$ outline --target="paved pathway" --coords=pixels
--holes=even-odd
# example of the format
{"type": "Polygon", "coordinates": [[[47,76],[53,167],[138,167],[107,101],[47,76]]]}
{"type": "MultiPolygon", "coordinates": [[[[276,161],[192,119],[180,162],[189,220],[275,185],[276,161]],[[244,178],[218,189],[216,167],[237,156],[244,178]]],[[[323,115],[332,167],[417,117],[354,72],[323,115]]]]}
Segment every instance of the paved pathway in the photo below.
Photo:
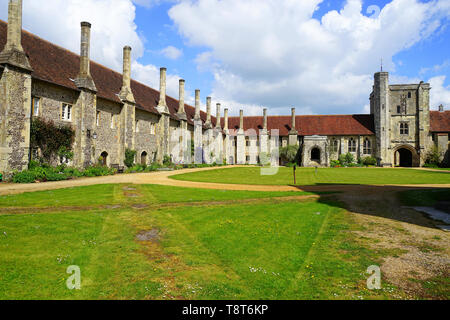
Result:
{"type": "Polygon", "coordinates": [[[374,186],[366,185],[335,185],[303,186],[299,187],[289,186],[263,185],[224,184],[218,183],[195,182],[170,179],[169,176],[185,173],[200,171],[214,170],[218,168],[203,168],[199,169],[186,169],[175,171],[165,171],[145,173],[129,174],[123,174],[111,176],[87,178],[83,178],[71,180],[54,182],[27,184],[0,183],[0,195],[13,194],[28,192],[59,189],[64,188],[102,184],[132,183],[133,184],[154,184],[172,186],[209,189],[226,190],[270,191],[356,191],[364,189],[392,189],[397,190],[415,188],[413,189],[438,188],[450,188],[450,184],[407,185],[378,185],[374,186]]]}

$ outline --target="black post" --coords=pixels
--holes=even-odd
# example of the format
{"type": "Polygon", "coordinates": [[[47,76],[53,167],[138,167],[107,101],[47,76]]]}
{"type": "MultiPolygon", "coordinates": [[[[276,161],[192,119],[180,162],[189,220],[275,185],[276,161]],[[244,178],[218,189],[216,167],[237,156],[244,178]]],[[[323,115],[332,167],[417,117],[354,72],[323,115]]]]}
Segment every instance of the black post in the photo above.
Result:
{"type": "Polygon", "coordinates": [[[294,165],[293,169],[294,181],[294,185],[296,185],[296,165],[294,165]]]}

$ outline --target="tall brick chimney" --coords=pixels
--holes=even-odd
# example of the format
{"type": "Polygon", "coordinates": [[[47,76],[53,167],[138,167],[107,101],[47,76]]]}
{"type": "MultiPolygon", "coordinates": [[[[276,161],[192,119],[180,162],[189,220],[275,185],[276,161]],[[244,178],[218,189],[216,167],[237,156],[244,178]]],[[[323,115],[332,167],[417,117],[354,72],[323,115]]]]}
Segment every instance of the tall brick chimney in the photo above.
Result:
{"type": "Polygon", "coordinates": [[[21,44],[22,20],[22,0],[10,0],[8,7],[8,16],[7,37],[7,41],[4,49],[0,54],[0,64],[8,64],[30,71],[32,70],[31,66],[21,44]]]}
{"type": "Polygon", "coordinates": [[[201,90],[197,89],[195,91],[195,111],[194,120],[198,120],[197,121],[201,119],[200,114],[200,91],[201,90]]]}
{"type": "Polygon", "coordinates": [[[296,127],[296,112],[295,108],[292,108],[291,111],[291,130],[292,134],[297,134],[296,127]]]}
{"type": "Polygon", "coordinates": [[[266,132],[268,127],[267,122],[267,109],[265,109],[267,108],[263,109],[263,130],[266,130],[266,132]]]}
{"type": "Polygon", "coordinates": [[[240,121],[239,130],[242,131],[244,130],[244,111],[242,110],[240,110],[240,121]]]}
{"type": "Polygon", "coordinates": [[[207,97],[206,103],[207,113],[207,118],[205,123],[205,127],[206,129],[210,129],[212,128],[211,117],[211,97],[207,97]]]}
{"type": "Polygon", "coordinates": [[[80,70],[78,75],[75,80],[75,85],[79,88],[87,89],[93,91],[97,91],[95,84],[91,76],[90,71],[90,44],[91,24],[88,22],[81,22],[81,33],[80,56],[80,70]]]}
{"type": "Polygon", "coordinates": [[[216,127],[217,129],[221,129],[221,105],[222,104],[218,103],[216,105],[216,127]]]}
{"type": "Polygon", "coordinates": [[[131,47],[127,46],[126,45],[123,49],[123,83],[119,97],[123,100],[130,102],[135,102],[133,92],[132,94],[131,85],[131,47]]]}
{"type": "Polygon", "coordinates": [[[177,113],[177,117],[182,120],[187,120],[185,109],[185,85],[185,80],[181,79],[179,81],[179,108],[177,113]]]}
{"type": "Polygon", "coordinates": [[[224,109],[224,131],[226,131],[230,128],[227,127],[229,127],[228,122],[228,109],[226,109],[228,108],[224,109]]]}
{"type": "Polygon", "coordinates": [[[166,75],[167,69],[163,67],[164,68],[160,68],[160,93],[159,102],[157,108],[158,112],[168,114],[169,112],[166,102],[166,75]]]}

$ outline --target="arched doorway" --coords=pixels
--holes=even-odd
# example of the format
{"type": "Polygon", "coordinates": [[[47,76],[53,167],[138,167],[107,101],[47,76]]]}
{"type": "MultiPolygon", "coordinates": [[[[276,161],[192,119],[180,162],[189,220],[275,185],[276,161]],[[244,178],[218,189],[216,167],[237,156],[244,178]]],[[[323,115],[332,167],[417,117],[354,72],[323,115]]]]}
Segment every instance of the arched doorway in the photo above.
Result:
{"type": "Polygon", "coordinates": [[[141,158],[141,165],[147,165],[147,153],[145,150],[143,153],[142,151],[141,158]]]}
{"type": "Polygon", "coordinates": [[[321,152],[319,148],[313,148],[311,151],[311,161],[314,161],[320,164],[321,160],[320,161],[321,157],[321,152]]]}
{"type": "Polygon", "coordinates": [[[397,150],[397,152],[399,157],[398,162],[400,167],[412,167],[413,165],[413,156],[411,151],[405,148],[401,148],[397,150]]]}
{"type": "Polygon", "coordinates": [[[109,154],[105,151],[101,153],[101,159],[100,164],[103,166],[107,166],[108,155],[109,154]]]}

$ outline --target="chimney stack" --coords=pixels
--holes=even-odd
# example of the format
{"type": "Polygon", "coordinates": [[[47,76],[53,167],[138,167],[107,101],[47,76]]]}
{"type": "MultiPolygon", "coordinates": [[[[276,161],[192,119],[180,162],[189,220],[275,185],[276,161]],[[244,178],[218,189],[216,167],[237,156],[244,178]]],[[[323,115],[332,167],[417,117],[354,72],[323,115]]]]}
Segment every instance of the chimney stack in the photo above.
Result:
{"type": "Polygon", "coordinates": [[[0,54],[0,64],[6,63],[32,72],[32,69],[27,56],[26,55],[21,44],[22,20],[22,0],[9,0],[8,11],[7,41],[5,46],[3,50],[0,54]]]}
{"type": "Polygon", "coordinates": [[[244,111],[242,110],[240,110],[240,123],[239,130],[242,131],[244,130],[244,111]]]}
{"type": "Polygon", "coordinates": [[[179,81],[179,108],[177,114],[178,118],[179,118],[182,120],[187,120],[186,114],[185,111],[185,99],[184,101],[185,93],[185,80],[181,79],[179,81]]]}
{"type": "Polygon", "coordinates": [[[90,73],[90,44],[91,24],[88,22],[81,22],[81,33],[80,56],[80,70],[78,75],[76,79],[75,78],[75,83],[78,88],[83,88],[88,89],[92,91],[96,91],[95,85],[90,73]]]}
{"type": "Polygon", "coordinates": [[[296,114],[295,116],[296,111],[295,108],[292,108],[291,110],[292,114],[291,119],[291,134],[297,134],[296,127],[296,114]]]}
{"type": "Polygon", "coordinates": [[[221,105],[222,104],[218,103],[216,105],[216,128],[219,129],[221,128],[221,105]]]}
{"type": "Polygon", "coordinates": [[[267,124],[267,110],[265,107],[263,110],[263,130],[266,130],[266,132],[268,127],[267,124]]]}
{"type": "Polygon", "coordinates": [[[212,127],[211,120],[211,97],[207,97],[206,103],[207,113],[207,118],[205,124],[206,128],[209,129],[212,127]]]}
{"type": "Polygon", "coordinates": [[[201,120],[200,113],[200,91],[201,90],[197,89],[195,91],[195,113],[194,120],[201,120]]]}
{"type": "Polygon", "coordinates": [[[224,109],[224,130],[227,131],[229,129],[228,126],[229,128],[228,123],[228,109],[226,109],[228,108],[224,109]]]}
{"type": "Polygon", "coordinates": [[[135,102],[133,94],[131,88],[131,47],[127,46],[126,45],[123,49],[123,83],[121,91],[119,95],[122,101],[123,100],[131,102],[135,102]]]}
{"type": "Polygon", "coordinates": [[[160,69],[160,96],[158,105],[157,109],[159,111],[157,112],[169,114],[168,108],[166,102],[166,75],[167,69],[163,67],[161,68],[160,69]]]}

